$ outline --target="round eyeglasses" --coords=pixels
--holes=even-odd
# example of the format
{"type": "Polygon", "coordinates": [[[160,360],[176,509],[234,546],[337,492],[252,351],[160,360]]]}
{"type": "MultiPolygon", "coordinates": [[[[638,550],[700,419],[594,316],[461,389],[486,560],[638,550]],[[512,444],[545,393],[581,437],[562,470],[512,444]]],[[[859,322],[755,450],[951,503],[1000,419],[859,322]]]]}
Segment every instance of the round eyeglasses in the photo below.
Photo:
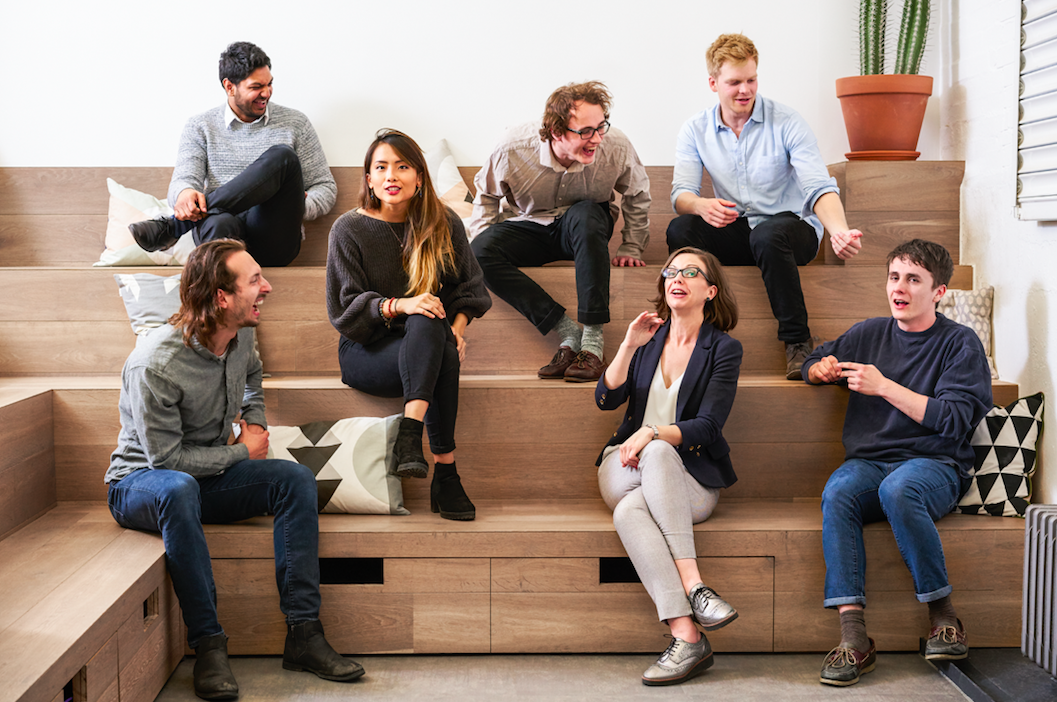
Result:
{"type": "Polygon", "coordinates": [[[568,131],[579,135],[582,140],[588,140],[592,138],[596,132],[601,135],[605,135],[609,130],[611,126],[610,121],[606,120],[598,127],[587,127],[577,130],[567,128],[568,131]]]}

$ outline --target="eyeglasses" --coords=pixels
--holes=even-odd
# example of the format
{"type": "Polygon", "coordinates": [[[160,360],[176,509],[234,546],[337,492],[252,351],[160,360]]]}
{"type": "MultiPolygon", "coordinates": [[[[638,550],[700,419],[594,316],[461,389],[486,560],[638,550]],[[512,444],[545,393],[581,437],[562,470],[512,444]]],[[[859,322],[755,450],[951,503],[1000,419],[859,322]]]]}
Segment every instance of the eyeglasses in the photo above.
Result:
{"type": "Polygon", "coordinates": [[[596,132],[601,135],[605,135],[611,127],[610,121],[606,120],[598,127],[587,127],[577,130],[567,128],[567,131],[578,134],[582,140],[587,140],[592,139],[596,132]]]}
{"type": "Polygon", "coordinates": [[[682,269],[671,267],[667,267],[661,270],[661,276],[666,279],[675,279],[680,273],[684,278],[691,279],[700,276],[706,280],[706,282],[710,282],[704,272],[698,266],[689,266],[682,269]]]}

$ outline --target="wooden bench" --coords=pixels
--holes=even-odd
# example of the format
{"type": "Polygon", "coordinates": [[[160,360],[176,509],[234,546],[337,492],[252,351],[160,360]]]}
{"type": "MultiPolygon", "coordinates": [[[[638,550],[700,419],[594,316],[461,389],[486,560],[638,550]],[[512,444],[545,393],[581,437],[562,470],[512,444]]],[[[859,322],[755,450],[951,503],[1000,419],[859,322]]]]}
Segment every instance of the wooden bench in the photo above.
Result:
{"type": "MultiPolygon", "coordinates": [[[[471,325],[457,432],[460,467],[479,514],[474,523],[445,522],[428,512],[427,481],[404,481],[411,517],[321,515],[321,555],[338,573],[324,582],[322,618],[335,645],[345,653],[404,652],[657,651],[664,630],[640,584],[629,581],[623,550],[597,492],[593,460],[621,417],[594,409],[593,387],[537,381],[533,373],[553,353],[554,339],[541,337],[506,304],[498,301],[488,315],[471,325]]],[[[117,272],[177,273],[174,268],[94,269],[106,223],[106,176],[146,192],[164,193],[171,169],[33,169],[0,169],[0,246],[5,251],[0,286],[0,418],[0,436],[14,448],[1,462],[0,553],[31,551],[50,524],[93,523],[83,538],[134,540],[154,556],[121,565],[127,581],[110,606],[89,598],[72,606],[86,633],[59,642],[48,668],[11,699],[46,697],[94,658],[106,661],[115,632],[142,626],[143,602],[158,587],[158,538],[117,528],[106,509],[102,477],[118,433],[119,368],[135,342],[111,275],[117,272]]],[[[843,457],[840,434],[848,393],[836,387],[813,388],[781,378],[785,360],[758,272],[751,268],[729,268],[743,317],[734,334],[746,347],[737,402],[725,431],[740,480],[723,495],[714,517],[694,529],[705,578],[741,611],[739,624],[710,635],[718,651],[821,651],[833,646],[837,618],[821,608],[823,573],[819,496],[829,474],[843,457]]],[[[847,264],[832,259],[827,249],[801,273],[814,333],[831,339],[859,319],[889,313],[883,290],[884,254],[905,235],[926,235],[958,253],[958,163],[837,164],[849,219],[872,236],[863,254],[847,264]]],[[[398,412],[400,401],[363,396],[337,381],[337,336],[327,321],[324,301],[326,233],[335,216],[354,205],[360,168],[337,169],[340,199],[333,214],[308,227],[308,239],[294,267],[265,271],[274,286],[260,330],[269,423],[284,424],[398,412]]],[[[939,523],[959,612],[976,647],[1018,645],[1023,526],[1020,520],[950,515],[939,523]]],[[[222,618],[234,653],[278,654],[285,634],[274,583],[270,518],[207,528],[222,618]]],[[[883,650],[914,650],[927,622],[886,524],[866,527],[870,632],[883,650]]],[[[606,348],[613,353],[626,325],[654,297],[657,264],[664,260],[671,168],[650,168],[654,201],[647,269],[614,269],[606,348]]],[[[576,303],[571,269],[549,266],[530,273],[568,307],[576,303]]],[[[106,560],[107,543],[61,581],[77,582],[106,560]]],[[[168,643],[147,666],[164,680],[177,653],[168,643]]],[[[4,633],[30,647],[48,635],[41,624],[4,633]]],[[[39,616],[65,617],[54,595],[34,605],[39,616]]],[[[1017,398],[1015,384],[994,383],[997,404],[1017,398]]],[[[972,268],[958,265],[952,287],[972,287],[972,268]]],[[[177,616],[164,629],[183,647],[177,616]]],[[[117,685],[134,679],[121,660],[117,685]]]]}
{"type": "Polygon", "coordinates": [[[0,688],[0,700],[62,700],[63,689],[71,682],[75,700],[153,700],[184,655],[185,633],[178,604],[166,571],[164,549],[158,536],[123,529],[114,522],[103,502],[56,502],[52,400],[50,391],[5,388],[0,394],[0,499],[0,688]]]}

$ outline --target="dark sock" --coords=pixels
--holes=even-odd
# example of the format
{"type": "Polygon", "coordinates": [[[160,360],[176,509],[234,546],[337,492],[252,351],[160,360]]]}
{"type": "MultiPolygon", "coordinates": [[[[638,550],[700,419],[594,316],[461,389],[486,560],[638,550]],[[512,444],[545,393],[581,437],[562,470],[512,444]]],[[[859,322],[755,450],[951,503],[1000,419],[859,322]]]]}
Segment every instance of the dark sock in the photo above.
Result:
{"type": "Polygon", "coordinates": [[[870,646],[866,631],[864,613],[863,609],[850,609],[840,613],[841,635],[841,644],[851,647],[863,653],[867,652],[870,646]]]}
{"type": "Polygon", "coordinates": [[[930,623],[931,628],[940,628],[948,626],[957,628],[957,617],[949,595],[937,600],[928,603],[930,623]]]}

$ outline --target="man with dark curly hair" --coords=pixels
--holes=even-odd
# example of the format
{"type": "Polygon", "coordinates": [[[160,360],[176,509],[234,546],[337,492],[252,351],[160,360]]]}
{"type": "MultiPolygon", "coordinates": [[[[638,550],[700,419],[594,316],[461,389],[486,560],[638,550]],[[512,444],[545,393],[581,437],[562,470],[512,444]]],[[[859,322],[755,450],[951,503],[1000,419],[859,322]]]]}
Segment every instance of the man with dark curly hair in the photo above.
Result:
{"type": "Polygon", "coordinates": [[[330,211],[336,199],[336,186],[317,136],[308,118],[300,111],[271,103],[273,88],[270,58],[258,47],[248,42],[235,42],[220,55],[219,78],[226,94],[226,103],[189,119],[181,136],[168,196],[175,216],[130,224],[136,243],[150,252],[171,247],[183,234],[192,231],[196,245],[221,237],[243,240],[252,256],[264,266],[286,266],[298,255],[303,237],[302,220],[312,220],[330,211]]]}
{"type": "Polygon", "coordinates": [[[550,363],[539,370],[539,378],[583,382],[596,382],[604,370],[602,327],[609,319],[610,258],[608,248],[617,214],[616,193],[622,194],[620,209],[624,214],[623,242],[610,263],[615,266],[640,266],[649,237],[648,211],[651,201],[648,176],[631,143],[622,132],[609,126],[611,95],[601,82],[564,85],[550,95],[541,123],[527,123],[509,130],[474,180],[477,191],[469,233],[488,288],[522,314],[544,335],[555,330],[560,346],[550,363]],[[558,260],[575,261],[579,324],[567,315],[565,309],[518,267],[539,266],[558,260]]]}

